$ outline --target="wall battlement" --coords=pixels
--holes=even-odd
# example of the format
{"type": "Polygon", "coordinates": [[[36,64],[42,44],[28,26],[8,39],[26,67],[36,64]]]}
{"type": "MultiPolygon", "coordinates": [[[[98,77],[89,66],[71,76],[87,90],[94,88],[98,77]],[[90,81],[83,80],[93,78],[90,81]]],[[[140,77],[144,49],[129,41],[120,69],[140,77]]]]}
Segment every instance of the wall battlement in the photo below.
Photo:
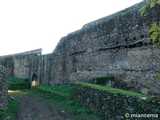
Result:
{"type": "Polygon", "coordinates": [[[75,81],[87,81],[89,77],[96,76],[113,75],[120,85],[119,87],[124,89],[135,90],[143,92],[156,93],[160,93],[159,87],[160,85],[160,80],[153,77],[155,73],[155,66],[145,64],[145,60],[152,59],[153,63],[160,67],[160,63],[154,61],[153,51],[159,54],[159,47],[155,47],[147,40],[149,27],[151,23],[160,21],[160,10],[159,6],[156,7],[147,11],[145,15],[142,18],[138,10],[143,6],[143,2],[140,3],[109,16],[105,17],[84,25],[81,29],[69,34],[61,39],[58,44],[53,53],[45,55],[38,55],[37,52],[33,54],[28,53],[24,54],[19,54],[20,57],[9,57],[2,62],[9,66],[9,63],[3,62],[10,59],[13,76],[21,77],[26,78],[32,81],[33,75],[37,77],[37,82],[40,84],[63,84],[75,81]]]}

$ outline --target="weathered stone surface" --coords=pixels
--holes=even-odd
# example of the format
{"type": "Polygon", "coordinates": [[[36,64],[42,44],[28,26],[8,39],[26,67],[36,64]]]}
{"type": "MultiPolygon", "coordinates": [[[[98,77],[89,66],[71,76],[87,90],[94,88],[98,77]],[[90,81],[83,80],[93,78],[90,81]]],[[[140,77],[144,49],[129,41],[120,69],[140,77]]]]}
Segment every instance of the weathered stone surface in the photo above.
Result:
{"type": "Polygon", "coordinates": [[[4,108],[8,107],[8,89],[6,77],[7,77],[6,74],[6,68],[4,66],[0,65],[0,109],[4,109],[4,108]]]}
{"type": "MultiPolygon", "coordinates": [[[[36,49],[38,50],[34,50],[22,53],[10,55],[5,56],[1,56],[0,59],[0,64],[1,64],[6,67],[6,68],[9,73],[8,78],[12,76],[20,78],[24,78],[30,80],[31,82],[32,78],[32,75],[35,74],[39,77],[39,74],[41,73],[38,72],[40,68],[41,53],[41,49],[36,49]]],[[[38,82],[39,84],[39,81],[38,82]]]]}
{"type": "Polygon", "coordinates": [[[160,80],[153,77],[156,73],[156,69],[160,67],[160,62],[156,62],[154,58],[154,53],[160,54],[159,47],[154,47],[148,40],[148,30],[151,23],[160,21],[160,8],[158,5],[152,9],[148,8],[146,13],[142,18],[139,11],[142,6],[143,2],[140,3],[109,16],[100,19],[92,22],[85,25],[81,29],[69,34],[61,39],[52,54],[42,55],[40,50],[32,51],[16,55],[12,55],[11,59],[0,60],[1,62],[10,61],[5,65],[14,66],[9,69],[13,76],[30,79],[31,82],[34,74],[37,76],[37,83],[58,84],[62,84],[75,81],[87,81],[89,77],[96,76],[104,76],[109,75],[114,76],[117,81],[113,86],[131,90],[135,90],[148,93],[160,93],[160,80]],[[152,65],[147,65],[146,62],[148,59],[152,60],[152,65]],[[117,86],[119,80],[121,85],[117,86]]]}
{"type": "Polygon", "coordinates": [[[114,14],[92,22],[85,25],[79,30],[69,34],[65,37],[62,38],[53,53],[53,59],[57,59],[51,64],[57,68],[52,74],[54,74],[53,83],[57,83],[58,79],[60,84],[63,81],[87,81],[89,77],[96,76],[101,76],[110,75],[115,76],[116,81],[121,81],[125,85],[127,89],[132,89],[137,90],[143,92],[144,89],[147,89],[147,93],[160,93],[159,88],[160,80],[153,77],[156,73],[155,71],[155,67],[160,68],[160,63],[154,60],[153,50],[156,54],[160,54],[159,47],[155,47],[147,40],[149,27],[152,22],[160,21],[160,16],[158,13],[160,10],[158,6],[146,12],[148,13],[143,17],[140,16],[139,9],[142,7],[143,3],[140,3],[114,14]],[[145,63],[148,59],[153,60],[153,62],[151,62],[157,66],[148,65],[145,63]]]}
{"type": "MultiPolygon", "coordinates": [[[[129,96],[123,93],[111,93],[107,91],[103,91],[96,89],[98,88],[93,88],[86,86],[81,85],[83,84],[78,84],[72,83],[71,86],[71,94],[70,98],[75,101],[89,108],[94,111],[100,116],[102,120],[108,120],[112,119],[117,120],[132,119],[130,116],[126,117],[125,114],[127,113],[131,115],[132,114],[155,114],[159,115],[160,108],[159,110],[158,105],[159,107],[158,102],[160,101],[155,101],[155,103],[149,102],[146,100],[141,99],[143,98],[133,96],[129,96]]],[[[160,118],[156,117],[153,117],[148,119],[152,120],[157,120],[160,118]]],[[[141,119],[145,119],[147,118],[143,118],[141,119]]]]}

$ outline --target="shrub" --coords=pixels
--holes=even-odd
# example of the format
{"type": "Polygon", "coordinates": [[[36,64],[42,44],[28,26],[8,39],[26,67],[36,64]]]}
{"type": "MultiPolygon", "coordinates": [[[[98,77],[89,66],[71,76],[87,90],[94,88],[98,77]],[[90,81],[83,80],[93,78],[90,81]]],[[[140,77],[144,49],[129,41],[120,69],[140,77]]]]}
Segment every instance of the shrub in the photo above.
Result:
{"type": "Polygon", "coordinates": [[[16,116],[16,115],[18,111],[19,106],[17,101],[14,99],[10,97],[8,99],[8,108],[0,109],[0,120],[15,120],[16,116]]]}
{"type": "Polygon", "coordinates": [[[95,77],[91,77],[88,82],[92,84],[96,84],[105,86],[106,85],[111,83],[108,83],[114,81],[114,77],[112,76],[100,76],[102,77],[97,76],[95,77]]]}

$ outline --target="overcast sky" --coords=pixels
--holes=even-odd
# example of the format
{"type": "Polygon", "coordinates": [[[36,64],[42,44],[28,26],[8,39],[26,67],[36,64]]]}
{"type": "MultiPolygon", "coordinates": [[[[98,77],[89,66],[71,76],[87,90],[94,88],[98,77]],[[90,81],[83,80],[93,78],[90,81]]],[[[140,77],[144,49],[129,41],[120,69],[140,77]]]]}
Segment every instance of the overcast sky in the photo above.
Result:
{"type": "Polygon", "coordinates": [[[50,53],[53,51],[61,37],[65,36],[70,33],[79,29],[85,24],[95,20],[106,16],[126,8],[142,1],[143,0],[0,0],[0,56],[3,55],[18,53],[26,51],[34,50],[35,49],[42,48],[42,54],[50,53]]]}

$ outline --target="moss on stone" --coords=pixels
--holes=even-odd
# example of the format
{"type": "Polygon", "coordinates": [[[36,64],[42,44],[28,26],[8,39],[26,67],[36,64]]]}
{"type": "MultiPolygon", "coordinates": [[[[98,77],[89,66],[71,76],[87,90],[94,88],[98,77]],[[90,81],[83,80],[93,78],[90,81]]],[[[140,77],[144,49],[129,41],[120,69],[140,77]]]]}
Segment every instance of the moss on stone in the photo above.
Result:
{"type": "Polygon", "coordinates": [[[131,91],[124,90],[116,88],[114,88],[103,86],[98,85],[94,84],[91,84],[83,82],[75,82],[75,84],[77,84],[90,87],[91,88],[98,89],[104,91],[106,91],[110,93],[122,93],[127,95],[130,96],[145,97],[146,97],[146,94],[138,93],[131,91]]]}
{"type": "Polygon", "coordinates": [[[19,89],[23,89],[30,88],[31,85],[30,82],[25,79],[21,78],[17,78],[13,77],[9,79],[8,82],[8,89],[12,90],[19,89]]]}

